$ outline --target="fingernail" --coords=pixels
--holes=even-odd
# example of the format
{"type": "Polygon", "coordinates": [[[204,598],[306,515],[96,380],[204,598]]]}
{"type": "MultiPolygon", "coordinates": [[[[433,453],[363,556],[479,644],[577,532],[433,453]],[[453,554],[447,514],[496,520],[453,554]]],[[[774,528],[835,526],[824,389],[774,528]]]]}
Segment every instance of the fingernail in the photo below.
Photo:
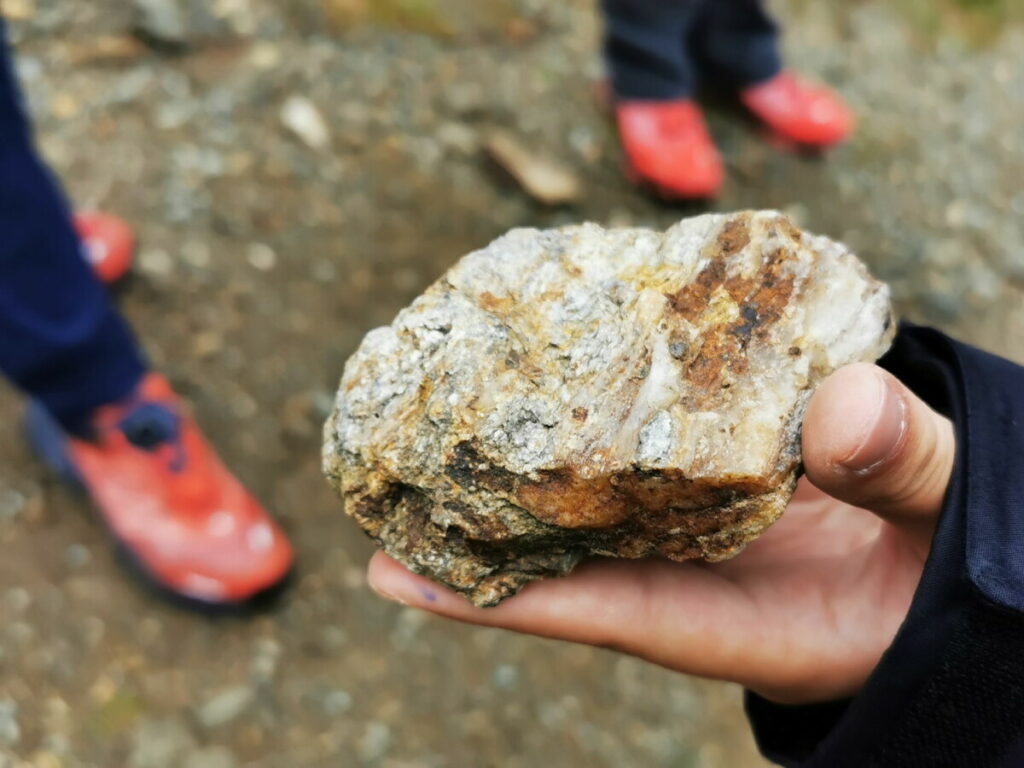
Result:
{"type": "Polygon", "coordinates": [[[899,383],[890,375],[880,370],[875,370],[878,392],[875,402],[877,403],[875,414],[865,419],[865,428],[863,437],[855,449],[846,457],[839,462],[841,466],[858,473],[868,473],[886,462],[900,447],[907,430],[907,408],[899,383]]]}

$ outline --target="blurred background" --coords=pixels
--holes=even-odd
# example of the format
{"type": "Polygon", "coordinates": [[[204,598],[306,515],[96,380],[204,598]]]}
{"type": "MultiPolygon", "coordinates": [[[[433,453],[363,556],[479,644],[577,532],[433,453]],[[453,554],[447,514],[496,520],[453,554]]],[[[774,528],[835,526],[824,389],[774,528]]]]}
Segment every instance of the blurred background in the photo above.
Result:
{"type": "MultiPolygon", "coordinates": [[[[366,590],[363,572],[370,547],[319,476],[319,434],[345,359],[368,329],[386,322],[457,258],[515,225],[551,226],[583,220],[661,228],[697,210],[656,203],[626,184],[612,125],[594,102],[593,82],[600,77],[599,22],[591,0],[1,0],[44,155],[61,175],[77,205],[118,212],[137,226],[142,242],[136,277],[119,298],[156,364],[193,403],[207,432],[237,473],[280,517],[299,549],[300,574],[277,610],[248,620],[200,618],[160,603],[124,576],[86,505],[42,471],[17,436],[19,401],[6,387],[0,397],[0,767],[231,768],[235,766],[376,766],[398,768],[569,766],[762,766],[745,725],[739,689],[678,676],[614,654],[449,624],[385,603],[366,590]],[[552,209],[513,182],[517,163],[539,164],[577,181],[577,201],[552,209]],[[493,157],[496,129],[519,150],[514,160],[493,157]]],[[[780,154],[749,126],[712,112],[711,126],[727,158],[731,181],[715,208],[780,207],[808,228],[845,240],[894,288],[901,312],[1020,361],[1024,359],[1024,10],[1016,0],[835,2],[773,2],[786,27],[785,49],[792,64],[837,86],[861,117],[855,141],[821,161],[780,154]]]]}

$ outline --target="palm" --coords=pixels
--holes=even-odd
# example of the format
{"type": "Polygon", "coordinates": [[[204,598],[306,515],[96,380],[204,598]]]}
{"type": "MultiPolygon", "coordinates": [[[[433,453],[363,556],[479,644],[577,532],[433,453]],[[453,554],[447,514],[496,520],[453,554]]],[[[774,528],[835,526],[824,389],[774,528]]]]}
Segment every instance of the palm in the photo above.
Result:
{"type": "MultiPolygon", "coordinates": [[[[585,564],[566,578],[534,583],[515,598],[494,609],[476,610],[460,599],[440,599],[432,609],[458,619],[615,648],[682,672],[736,680],[778,699],[803,700],[838,697],[855,691],[874,667],[905,615],[925,560],[921,546],[869,512],[838,502],[804,480],[782,519],[734,560],[716,564],[690,562],[601,560],[585,564]]],[[[439,598],[425,580],[422,587],[429,601],[439,598]]]]}
{"type": "MultiPolygon", "coordinates": [[[[720,606],[722,634],[716,639],[719,645],[732,641],[737,669],[747,668],[751,685],[781,696],[804,698],[851,693],[858,688],[891,641],[910,604],[927,552],[927,541],[914,539],[867,511],[829,497],[804,479],[784,516],[736,559],[716,565],[692,567],[702,574],[689,600],[720,606]],[[744,634],[748,640],[736,643],[744,634]]],[[[694,578],[680,575],[673,579],[676,589],[684,590],[694,578]]]]}
{"type": "Polygon", "coordinates": [[[803,479],[783,518],[737,557],[725,563],[605,560],[586,563],[566,578],[538,581],[494,609],[478,609],[378,553],[370,565],[370,581],[380,593],[455,619],[622,650],[679,671],[740,682],[776,700],[795,702],[828,699],[854,694],[872,672],[905,617],[929,551],[933,531],[953,467],[956,446],[952,425],[888,374],[870,365],[852,365],[840,370],[821,385],[810,402],[804,421],[802,445],[805,469],[832,497],[803,479]]]}

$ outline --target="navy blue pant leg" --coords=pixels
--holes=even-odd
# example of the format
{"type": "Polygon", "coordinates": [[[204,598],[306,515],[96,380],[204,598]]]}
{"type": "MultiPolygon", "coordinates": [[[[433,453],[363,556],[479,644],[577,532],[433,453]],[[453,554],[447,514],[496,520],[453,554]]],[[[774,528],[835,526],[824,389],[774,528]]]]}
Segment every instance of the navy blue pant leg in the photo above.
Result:
{"type": "Polygon", "coordinates": [[[605,17],[605,53],[614,93],[623,99],[666,100],[692,96],[701,83],[713,79],[741,87],[769,79],[781,70],[781,61],[778,49],[778,30],[759,0],[602,0],[605,17]]]}
{"type": "Polygon", "coordinates": [[[782,70],[782,62],[779,47],[779,28],[765,9],[763,0],[700,0],[700,11],[695,17],[685,43],[703,82],[714,81],[741,88],[769,80],[782,70]]]}
{"type": "Polygon", "coordinates": [[[124,397],[137,385],[146,368],[142,355],[127,325],[110,304],[105,291],[82,256],[69,210],[57,185],[36,154],[13,75],[11,55],[0,20],[0,371],[23,391],[40,401],[68,431],[83,431],[91,410],[124,397]]]}
{"type": "Polygon", "coordinates": [[[605,40],[604,49],[613,92],[619,98],[643,100],[668,100],[691,96],[696,84],[696,74],[684,42],[702,0],[602,0],[605,19],[605,40]]]}

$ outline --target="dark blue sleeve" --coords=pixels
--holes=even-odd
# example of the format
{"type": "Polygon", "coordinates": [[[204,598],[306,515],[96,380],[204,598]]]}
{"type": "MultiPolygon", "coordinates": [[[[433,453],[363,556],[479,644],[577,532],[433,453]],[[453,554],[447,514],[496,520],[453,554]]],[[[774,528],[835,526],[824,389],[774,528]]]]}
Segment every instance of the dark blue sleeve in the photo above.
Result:
{"type": "Polygon", "coordinates": [[[1024,766],[1024,398],[1024,368],[955,341],[933,329],[904,326],[882,364],[934,408],[954,420],[957,438],[957,459],[930,555],[906,620],[869,680],[855,699],[804,706],[780,706],[749,692],[746,710],[764,756],[786,766],[845,768],[913,766],[941,767],[1024,766]]]}

